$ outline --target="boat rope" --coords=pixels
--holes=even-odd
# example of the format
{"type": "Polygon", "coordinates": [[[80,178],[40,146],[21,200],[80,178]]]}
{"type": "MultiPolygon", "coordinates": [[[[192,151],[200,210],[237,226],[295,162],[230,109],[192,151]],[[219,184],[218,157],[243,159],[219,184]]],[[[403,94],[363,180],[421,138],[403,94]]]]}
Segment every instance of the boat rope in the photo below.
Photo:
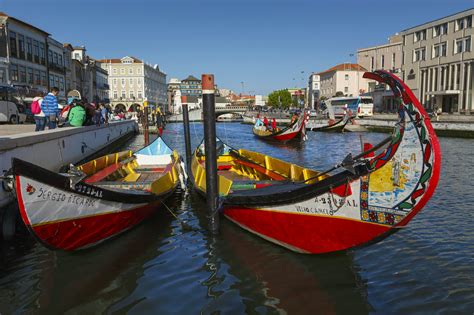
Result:
{"type": "Polygon", "coordinates": [[[162,201],[162,203],[165,207],[176,219],[181,225],[184,231],[185,230],[194,231],[198,231],[198,230],[192,227],[182,220],[166,205],[164,201],[162,201]]]}
{"type": "MultiPolygon", "coordinates": [[[[374,146],[370,149],[359,154],[354,157],[350,158],[355,162],[356,162],[363,157],[368,154],[377,150],[392,140],[392,136],[389,136],[382,141],[378,144],[374,146]]],[[[340,163],[329,169],[307,179],[301,182],[301,183],[305,183],[312,180],[316,179],[329,173],[339,168],[343,167],[348,166],[344,161],[340,163]]],[[[344,159],[346,160],[349,156],[349,155],[344,159]]]]}
{"type": "Polygon", "coordinates": [[[340,210],[340,209],[346,202],[349,190],[350,184],[349,180],[346,180],[348,181],[344,184],[346,185],[344,194],[343,198],[339,201],[339,205],[334,196],[333,187],[334,189],[333,185],[329,185],[331,194],[330,195],[332,201],[337,210],[333,211],[333,214],[340,210]]]}

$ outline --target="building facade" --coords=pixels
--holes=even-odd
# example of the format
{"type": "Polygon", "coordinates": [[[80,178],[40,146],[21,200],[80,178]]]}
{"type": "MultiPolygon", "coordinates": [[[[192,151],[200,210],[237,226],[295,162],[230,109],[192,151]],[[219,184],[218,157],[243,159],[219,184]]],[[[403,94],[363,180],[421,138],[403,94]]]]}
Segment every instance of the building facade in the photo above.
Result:
{"type": "Polygon", "coordinates": [[[308,87],[308,94],[307,92],[308,106],[312,109],[318,109],[319,107],[320,91],[320,78],[319,74],[313,73],[309,76],[308,87]]]}
{"type": "Polygon", "coordinates": [[[180,111],[179,107],[182,105],[175,102],[175,97],[177,93],[178,90],[179,92],[179,96],[181,96],[180,88],[181,82],[179,79],[175,78],[171,78],[167,85],[167,89],[168,105],[166,111],[172,113],[179,113],[180,111]]]}
{"type": "Polygon", "coordinates": [[[202,87],[201,80],[200,80],[195,77],[191,75],[190,75],[185,79],[181,80],[180,88],[182,96],[195,96],[200,97],[202,94],[202,87]]]}
{"type": "Polygon", "coordinates": [[[59,89],[58,100],[62,101],[66,101],[66,94],[65,79],[66,71],[64,61],[64,48],[63,44],[57,41],[50,37],[47,38],[48,56],[48,68],[49,88],[56,87],[59,89]]]}
{"type": "Polygon", "coordinates": [[[36,27],[0,12],[0,83],[16,86],[26,90],[26,94],[30,97],[39,92],[47,92],[48,88],[48,66],[46,57],[48,33],[36,27]]]}
{"type": "MultiPolygon", "coordinates": [[[[371,71],[380,70],[386,70],[401,76],[403,48],[402,45],[402,36],[398,33],[388,38],[388,44],[359,49],[357,52],[357,62],[363,67],[371,71]]],[[[368,90],[366,95],[373,97],[374,103],[374,108],[376,112],[396,112],[399,105],[397,99],[393,94],[390,87],[372,80],[368,80],[368,90]]]]}
{"type": "Polygon", "coordinates": [[[407,29],[401,32],[403,44],[403,54],[402,77],[405,82],[413,91],[424,107],[431,110],[438,108],[447,113],[474,113],[473,70],[474,53],[472,48],[473,22],[474,9],[470,9],[440,19],[407,29]]]}
{"type": "Polygon", "coordinates": [[[342,92],[343,95],[352,96],[356,96],[367,91],[368,87],[368,80],[364,79],[363,75],[366,70],[365,68],[357,64],[347,63],[343,63],[335,66],[325,71],[315,74],[320,76],[320,98],[330,98],[336,95],[337,92],[342,92]]]}
{"type": "Polygon", "coordinates": [[[142,107],[145,100],[147,100],[150,106],[160,106],[162,110],[166,107],[167,101],[166,74],[160,71],[157,65],[153,66],[149,65],[134,57],[127,56],[120,59],[106,59],[100,60],[101,67],[108,72],[109,97],[112,107],[124,110],[136,110],[142,107]]]}

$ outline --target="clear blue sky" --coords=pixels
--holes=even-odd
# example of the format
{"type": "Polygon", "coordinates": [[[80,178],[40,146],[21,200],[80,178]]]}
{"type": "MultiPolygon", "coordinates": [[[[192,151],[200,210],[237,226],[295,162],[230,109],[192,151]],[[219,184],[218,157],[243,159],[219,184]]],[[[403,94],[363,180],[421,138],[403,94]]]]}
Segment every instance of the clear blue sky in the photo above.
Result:
{"type": "Polygon", "coordinates": [[[474,7],[474,0],[401,0],[391,1],[367,0],[130,0],[0,0],[0,10],[10,15],[30,23],[52,34],[55,39],[75,45],[85,45],[89,55],[95,58],[109,58],[132,55],[159,66],[167,75],[168,80],[173,77],[182,79],[191,74],[199,78],[202,73],[213,73],[219,86],[233,89],[237,93],[242,92],[242,80],[245,93],[266,94],[276,89],[303,85],[301,70],[304,71],[304,85],[310,72],[322,71],[338,63],[355,61],[355,57],[350,57],[357,49],[385,43],[391,34],[422,23],[474,7]]]}

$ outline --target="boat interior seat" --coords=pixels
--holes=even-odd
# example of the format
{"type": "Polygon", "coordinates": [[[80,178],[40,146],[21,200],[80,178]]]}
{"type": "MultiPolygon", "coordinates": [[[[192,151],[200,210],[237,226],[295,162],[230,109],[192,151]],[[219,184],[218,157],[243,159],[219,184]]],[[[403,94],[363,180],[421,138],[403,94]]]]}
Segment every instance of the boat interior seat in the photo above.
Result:
{"type": "Polygon", "coordinates": [[[136,154],[137,160],[137,162],[139,166],[158,165],[166,165],[172,163],[172,155],[168,154],[162,155],[154,155],[136,154]]]}
{"type": "Polygon", "coordinates": [[[122,181],[125,182],[135,182],[140,178],[141,174],[137,173],[129,173],[128,175],[124,177],[122,181]]]}

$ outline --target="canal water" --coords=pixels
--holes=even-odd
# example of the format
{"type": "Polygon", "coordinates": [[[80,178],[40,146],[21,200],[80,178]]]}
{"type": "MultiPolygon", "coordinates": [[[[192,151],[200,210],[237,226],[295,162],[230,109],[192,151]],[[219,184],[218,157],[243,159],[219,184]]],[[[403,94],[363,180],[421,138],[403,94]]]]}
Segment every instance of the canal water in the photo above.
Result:
{"type": "MultiPolygon", "coordinates": [[[[474,197],[472,190],[474,171],[472,160],[474,140],[449,138],[440,138],[443,160],[440,183],[434,196],[421,213],[403,230],[376,244],[367,247],[331,255],[304,255],[294,253],[256,237],[223,219],[220,235],[213,237],[206,231],[205,201],[190,191],[179,191],[166,203],[185,224],[177,220],[165,209],[160,208],[154,217],[132,230],[95,248],[75,253],[49,251],[30,238],[2,245],[0,265],[0,314],[95,314],[99,313],[122,314],[282,314],[414,314],[474,314],[474,197]]],[[[338,134],[310,133],[307,143],[297,146],[265,144],[253,137],[250,126],[233,123],[218,124],[218,136],[232,146],[260,151],[288,161],[322,170],[340,162],[348,152],[359,153],[361,141],[375,143],[385,138],[387,134],[369,133],[352,133],[338,134]]],[[[183,154],[184,148],[181,124],[169,124],[164,135],[164,140],[183,154]]],[[[193,147],[202,139],[202,124],[191,124],[193,147]]],[[[125,146],[136,150],[143,144],[143,136],[138,136],[125,146]]]]}

